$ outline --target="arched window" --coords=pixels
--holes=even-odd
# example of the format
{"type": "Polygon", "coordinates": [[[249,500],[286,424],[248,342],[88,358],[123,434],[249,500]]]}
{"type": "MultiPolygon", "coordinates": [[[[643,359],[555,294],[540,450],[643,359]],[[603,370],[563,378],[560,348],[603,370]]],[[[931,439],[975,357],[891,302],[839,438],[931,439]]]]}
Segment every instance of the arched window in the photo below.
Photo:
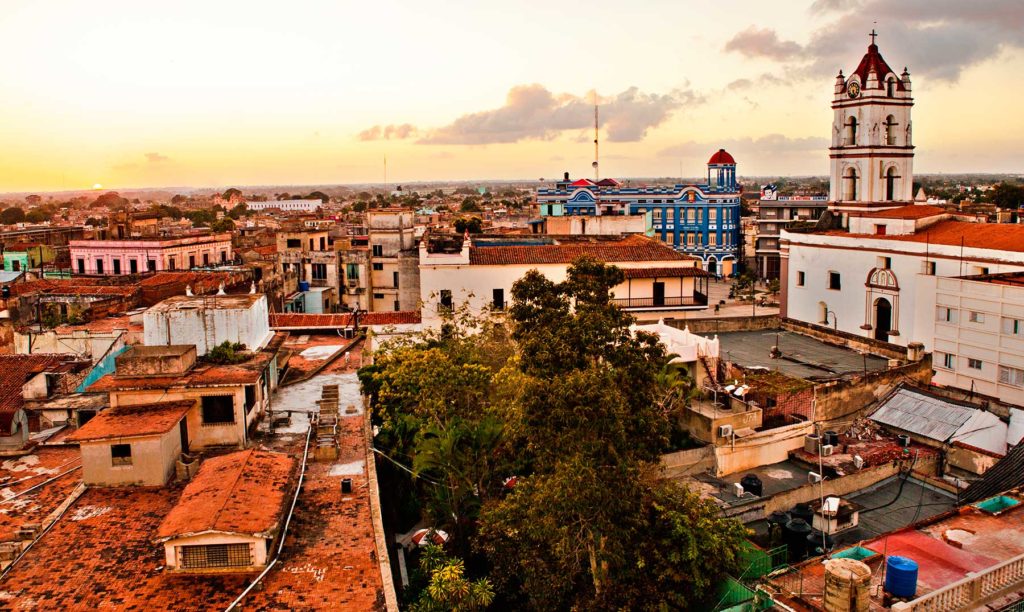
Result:
{"type": "Polygon", "coordinates": [[[896,181],[901,177],[896,174],[896,166],[891,166],[886,172],[885,176],[886,192],[886,200],[897,200],[896,187],[896,181]]]}
{"type": "Polygon", "coordinates": [[[856,145],[857,139],[857,129],[858,125],[855,117],[851,117],[847,120],[846,127],[846,135],[844,144],[848,146],[852,146],[856,145]]]}
{"type": "Polygon", "coordinates": [[[890,76],[887,81],[886,86],[887,96],[891,98],[895,97],[896,87],[896,82],[895,77],[890,76]]]}
{"type": "Polygon", "coordinates": [[[896,131],[897,124],[893,115],[888,115],[884,123],[885,131],[885,139],[884,144],[889,145],[897,145],[897,129],[896,131]]]}
{"type": "Polygon", "coordinates": [[[858,200],[858,177],[856,169],[857,168],[851,167],[844,172],[843,179],[843,200],[850,201],[858,200]]]}

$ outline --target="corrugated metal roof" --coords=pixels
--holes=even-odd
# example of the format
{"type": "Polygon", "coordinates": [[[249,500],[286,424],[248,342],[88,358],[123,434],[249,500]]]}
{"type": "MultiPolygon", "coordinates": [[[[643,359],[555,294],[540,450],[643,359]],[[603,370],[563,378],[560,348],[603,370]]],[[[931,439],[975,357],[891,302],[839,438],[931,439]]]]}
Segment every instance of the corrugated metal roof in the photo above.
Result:
{"type": "Polygon", "coordinates": [[[948,441],[971,418],[975,410],[906,388],[900,388],[888,399],[881,406],[870,418],[879,423],[939,441],[948,441]]]}

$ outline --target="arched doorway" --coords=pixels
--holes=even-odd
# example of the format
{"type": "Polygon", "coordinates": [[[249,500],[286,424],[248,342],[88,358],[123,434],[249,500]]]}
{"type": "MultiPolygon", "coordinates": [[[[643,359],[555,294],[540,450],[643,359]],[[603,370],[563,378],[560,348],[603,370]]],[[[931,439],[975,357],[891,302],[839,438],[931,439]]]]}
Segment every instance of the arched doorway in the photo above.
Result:
{"type": "Polygon", "coordinates": [[[888,299],[884,298],[877,298],[874,304],[875,317],[874,330],[874,338],[878,340],[889,341],[889,333],[892,329],[892,306],[888,299]]]}
{"type": "Polygon", "coordinates": [[[708,273],[712,275],[717,275],[717,260],[714,258],[709,258],[706,265],[708,273]]]}

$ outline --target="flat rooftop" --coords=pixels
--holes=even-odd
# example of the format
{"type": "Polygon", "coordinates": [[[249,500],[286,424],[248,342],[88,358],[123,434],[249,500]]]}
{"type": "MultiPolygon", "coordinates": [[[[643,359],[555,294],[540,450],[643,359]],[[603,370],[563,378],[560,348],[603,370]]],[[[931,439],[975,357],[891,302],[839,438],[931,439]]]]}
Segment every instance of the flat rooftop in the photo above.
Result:
{"type": "Polygon", "coordinates": [[[745,368],[762,368],[779,371],[790,376],[807,379],[830,379],[870,371],[886,370],[888,366],[887,359],[830,344],[811,337],[780,329],[770,330],[728,332],[718,334],[721,354],[731,361],[745,368]],[[777,359],[771,358],[771,350],[777,343],[783,355],[777,359]]]}

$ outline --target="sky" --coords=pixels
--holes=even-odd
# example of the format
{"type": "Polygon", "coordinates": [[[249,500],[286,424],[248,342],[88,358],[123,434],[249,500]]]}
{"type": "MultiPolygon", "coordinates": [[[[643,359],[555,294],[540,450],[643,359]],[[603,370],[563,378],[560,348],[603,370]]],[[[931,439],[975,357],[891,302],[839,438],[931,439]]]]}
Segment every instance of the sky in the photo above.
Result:
{"type": "Polygon", "coordinates": [[[429,180],[524,179],[593,174],[593,101],[600,106],[601,176],[699,176],[710,153],[724,146],[737,157],[739,175],[826,175],[832,87],[839,68],[849,74],[866,50],[871,29],[877,29],[880,52],[896,71],[908,66],[914,87],[915,172],[1024,172],[1024,115],[1018,108],[1024,92],[1024,3],[1019,0],[816,0],[807,2],[632,0],[482,2],[478,0],[296,0],[292,2],[209,0],[166,3],[112,0],[3,0],[0,38],[0,191],[135,187],[330,184],[380,182],[396,183],[429,180]]]}

